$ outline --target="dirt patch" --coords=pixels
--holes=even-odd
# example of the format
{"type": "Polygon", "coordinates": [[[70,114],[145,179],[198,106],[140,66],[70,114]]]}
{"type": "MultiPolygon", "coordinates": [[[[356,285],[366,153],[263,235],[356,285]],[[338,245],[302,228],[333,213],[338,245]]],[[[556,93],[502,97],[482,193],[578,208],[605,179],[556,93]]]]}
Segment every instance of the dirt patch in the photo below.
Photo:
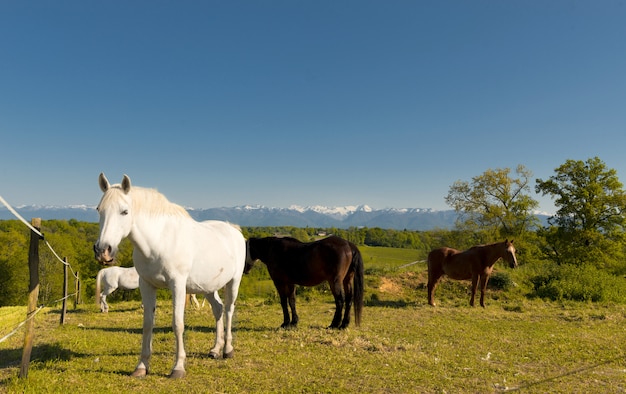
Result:
{"type": "Polygon", "coordinates": [[[394,278],[381,277],[381,284],[379,287],[379,291],[383,293],[393,294],[396,295],[400,294],[402,291],[402,287],[398,282],[397,284],[394,278]]]}
{"type": "Polygon", "coordinates": [[[398,295],[402,294],[404,290],[412,290],[419,289],[425,286],[427,277],[421,273],[407,272],[393,277],[380,277],[381,284],[378,288],[381,293],[385,293],[393,295],[398,295]]]}

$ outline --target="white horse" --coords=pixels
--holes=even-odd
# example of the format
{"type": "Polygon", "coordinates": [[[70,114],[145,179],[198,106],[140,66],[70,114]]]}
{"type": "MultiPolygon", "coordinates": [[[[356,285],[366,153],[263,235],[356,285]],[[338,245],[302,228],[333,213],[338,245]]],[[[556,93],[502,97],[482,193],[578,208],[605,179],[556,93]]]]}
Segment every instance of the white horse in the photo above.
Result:
{"type": "Polygon", "coordinates": [[[209,300],[216,322],[216,338],[214,347],[210,350],[209,357],[232,357],[233,353],[231,326],[234,310],[246,258],[246,244],[239,227],[220,221],[197,222],[180,206],[170,202],[160,193],[155,190],[132,186],[129,177],[124,175],[121,184],[111,185],[103,174],[99,175],[99,185],[104,194],[97,208],[100,216],[100,235],[94,246],[95,258],[105,265],[113,262],[118,246],[122,239],[128,237],[134,246],[133,255],[134,264],[140,277],[139,283],[144,309],[142,349],[140,360],[131,376],[142,377],[149,372],[157,288],[169,288],[172,294],[173,310],[173,329],[176,341],[176,354],[175,363],[169,377],[174,378],[184,377],[186,354],[183,342],[185,299],[186,292],[203,294],[209,300]],[[218,294],[220,288],[225,288],[225,308],[218,294]]]}
{"type": "MultiPolygon", "coordinates": [[[[112,266],[100,270],[96,277],[96,304],[100,306],[101,312],[108,313],[109,307],[105,298],[119,288],[125,290],[133,290],[139,288],[139,276],[135,267],[124,267],[112,266]]],[[[204,298],[201,306],[195,294],[188,294],[188,300],[193,304],[196,309],[203,307],[206,300],[204,298]]]]}
{"type": "Polygon", "coordinates": [[[101,269],[96,276],[96,304],[100,306],[101,312],[108,313],[109,307],[106,301],[106,297],[119,288],[121,289],[130,290],[137,289],[139,286],[139,276],[135,268],[135,267],[124,268],[124,267],[113,266],[107,268],[101,269]]]}

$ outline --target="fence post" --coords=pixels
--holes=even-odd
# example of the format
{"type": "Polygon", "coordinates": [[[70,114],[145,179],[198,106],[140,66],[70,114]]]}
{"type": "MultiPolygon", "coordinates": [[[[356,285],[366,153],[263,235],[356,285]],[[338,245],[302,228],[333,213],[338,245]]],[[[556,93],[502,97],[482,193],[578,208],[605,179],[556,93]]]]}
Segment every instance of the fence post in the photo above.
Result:
{"type": "Polygon", "coordinates": [[[80,286],[79,271],[76,271],[75,278],[75,290],[74,305],[74,309],[76,309],[80,301],[79,297],[80,295],[80,286]]]}
{"type": "MultiPolygon", "coordinates": [[[[39,245],[40,235],[31,230],[29,252],[29,260],[28,262],[30,274],[29,294],[28,301],[27,318],[29,318],[26,324],[26,328],[21,366],[19,376],[19,378],[26,378],[28,375],[28,371],[32,349],[34,333],[34,318],[30,318],[32,314],[36,312],[39,290],[39,245]]],[[[40,231],[41,223],[41,218],[33,218],[31,221],[32,226],[38,231],[40,231]]]]}
{"type": "Polygon", "coordinates": [[[67,257],[64,257],[63,260],[64,274],[63,295],[62,308],[60,320],[60,324],[63,325],[65,324],[67,309],[68,286],[68,270],[67,257]]]}

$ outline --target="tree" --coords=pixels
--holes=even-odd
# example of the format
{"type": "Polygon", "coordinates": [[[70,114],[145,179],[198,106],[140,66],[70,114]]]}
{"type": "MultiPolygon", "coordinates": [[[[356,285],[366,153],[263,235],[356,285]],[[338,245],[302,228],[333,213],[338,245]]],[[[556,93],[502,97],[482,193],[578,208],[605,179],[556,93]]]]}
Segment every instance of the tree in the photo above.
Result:
{"type": "Polygon", "coordinates": [[[532,173],[522,165],[518,165],[515,171],[516,177],[512,177],[510,168],[487,170],[481,175],[474,177],[471,182],[457,180],[451,187],[445,199],[446,203],[454,208],[460,215],[459,227],[471,230],[477,234],[482,231],[487,233],[488,238],[519,237],[538,225],[538,220],[532,211],[538,207],[538,202],[529,196],[529,183],[532,173]]]}
{"type": "Polygon", "coordinates": [[[0,222],[0,252],[0,306],[17,305],[21,305],[27,303],[29,281],[28,256],[30,231],[18,220],[4,220],[0,222]]]}
{"type": "Polygon", "coordinates": [[[584,161],[568,160],[555,170],[555,174],[545,181],[537,178],[536,191],[545,195],[552,195],[558,212],[548,220],[550,226],[542,230],[551,250],[550,256],[558,263],[572,263],[580,265],[585,262],[592,262],[597,265],[623,270],[623,245],[626,220],[624,213],[626,209],[626,195],[614,169],[609,169],[597,156],[584,161]]]}

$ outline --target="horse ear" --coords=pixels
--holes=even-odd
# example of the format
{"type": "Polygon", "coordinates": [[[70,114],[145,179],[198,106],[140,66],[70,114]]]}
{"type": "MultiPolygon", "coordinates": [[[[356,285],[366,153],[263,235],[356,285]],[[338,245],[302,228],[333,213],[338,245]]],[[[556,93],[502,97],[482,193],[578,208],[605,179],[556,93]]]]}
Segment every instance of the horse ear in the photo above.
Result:
{"type": "Polygon", "coordinates": [[[99,178],[99,185],[102,192],[106,192],[109,189],[110,185],[110,184],[104,173],[100,173],[99,178]]]}
{"type": "Polygon", "coordinates": [[[122,181],[121,185],[122,189],[126,195],[130,190],[131,186],[131,182],[129,177],[125,174],[122,181]]]}

